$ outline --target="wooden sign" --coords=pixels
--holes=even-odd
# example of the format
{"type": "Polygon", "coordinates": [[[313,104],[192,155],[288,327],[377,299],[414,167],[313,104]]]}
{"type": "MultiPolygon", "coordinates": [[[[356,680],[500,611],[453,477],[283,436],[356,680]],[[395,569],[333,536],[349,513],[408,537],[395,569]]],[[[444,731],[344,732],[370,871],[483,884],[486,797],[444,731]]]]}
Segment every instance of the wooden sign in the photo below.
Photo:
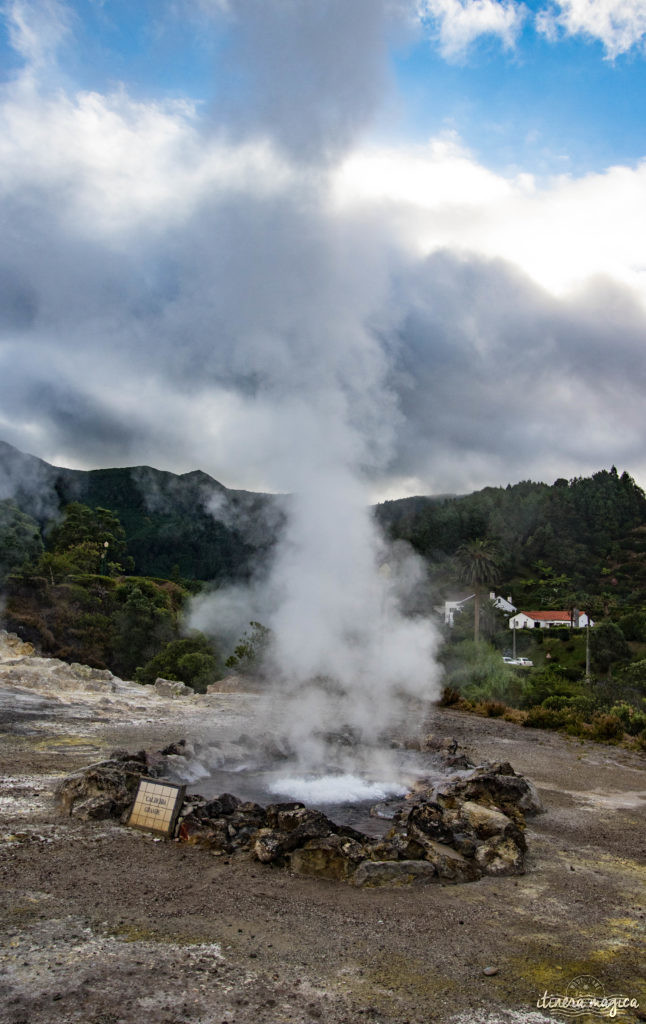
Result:
{"type": "Polygon", "coordinates": [[[129,826],[161,833],[172,837],[175,826],[185,795],[186,786],[142,777],[139,784],[128,822],[129,826]]]}

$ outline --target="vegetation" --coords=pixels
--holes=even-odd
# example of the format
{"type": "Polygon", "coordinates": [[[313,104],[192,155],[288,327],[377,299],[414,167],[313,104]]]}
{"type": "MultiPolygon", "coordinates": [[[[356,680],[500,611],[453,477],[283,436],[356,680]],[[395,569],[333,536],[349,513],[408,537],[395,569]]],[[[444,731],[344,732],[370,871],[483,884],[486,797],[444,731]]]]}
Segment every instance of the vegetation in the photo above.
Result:
{"type": "MultiPolygon", "coordinates": [[[[468,603],[447,634],[442,654],[446,676],[445,701],[471,710],[612,742],[623,736],[646,749],[646,498],[628,474],[612,469],[550,486],[528,482],[457,497],[407,499],[378,506],[374,513],[392,539],[407,541],[424,557],[436,602],[475,593],[473,621],[468,603]],[[532,667],[507,665],[502,656],[510,653],[511,637],[505,617],[485,598],[488,590],[501,587],[521,609],[583,609],[597,621],[590,634],[571,628],[516,631],[516,653],[531,659],[532,667]],[[592,672],[586,673],[586,643],[592,672]]],[[[144,468],[83,473],[55,469],[0,445],[0,470],[8,458],[14,479],[21,470],[40,482],[38,491],[16,489],[15,500],[0,501],[0,574],[4,580],[6,625],[34,641],[44,653],[113,670],[117,675],[151,683],[160,675],[203,689],[225,670],[255,671],[270,638],[267,628],[253,621],[232,652],[217,651],[207,637],[186,631],[184,615],[190,595],[207,579],[220,582],[244,578],[262,563],[282,526],[281,505],[268,496],[229,491],[203,473],[179,477],[144,468]]]]}
{"type": "Polygon", "coordinates": [[[6,499],[0,502],[0,583],[4,582],[11,571],[36,560],[41,556],[44,550],[39,525],[32,517],[21,511],[14,501],[6,499]]]}
{"type": "Polygon", "coordinates": [[[174,681],[180,681],[191,687],[197,692],[205,692],[208,685],[222,676],[221,664],[217,653],[209,640],[201,633],[194,631],[190,636],[170,641],[142,668],[137,669],[135,677],[138,682],[153,684],[158,677],[174,681]]]}
{"type": "Polygon", "coordinates": [[[478,643],[480,628],[480,605],[483,593],[497,583],[500,575],[496,549],[490,540],[478,538],[471,541],[463,543],[456,552],[456,558],[460,580],[474,589],[474,641],[478,643]]]}
{"type": "Polygon", "coordinates": [[[229,668],[235,668],[244,673],[253,673],[259,668],[268,645],[271,633],[269,629],[256,621],[250,621],[250,629],[246,631],[240,639],[233,652],[226,660],[225,665],[229,668]]]}

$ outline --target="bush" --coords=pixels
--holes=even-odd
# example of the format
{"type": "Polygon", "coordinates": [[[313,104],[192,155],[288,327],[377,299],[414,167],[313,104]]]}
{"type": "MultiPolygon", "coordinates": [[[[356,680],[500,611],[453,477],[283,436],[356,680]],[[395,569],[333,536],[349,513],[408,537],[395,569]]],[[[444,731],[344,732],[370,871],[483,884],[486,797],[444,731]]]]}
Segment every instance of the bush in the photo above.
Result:
{"type": "Polygon", "coordinates": [[[554,695],[545,699],[541,704],[544,708],[574,712],[587,720],[589,720],[598,708],[597,703],[590,697],[579,695],[570,696],[566,695],[554,695]]]}
{"type": "Polygon", "coordinates": [[[625,637],[629,641],[642,642],[646,641],[646,616],[643,612],[635,611],[631,612],[619,619],[618,624],[625,637]]]}
{"type": "Polygon", "coordinates": [[[568,716],[563,711],[552,708],[547,708],[543,706],[534,706],[528,710],[526,720],[522,723],[525,727],[549,729],[559,729],[566,725],[568,721],[568,716]]]}
{"type": "Polygon", "coordinates": [[[625,732],[631,735],[635,736],[642,732],[646,727],[646,713],[623,701],[614,705],[610,710],[610,714],[614,716],[620,721],[625,732]]]}
{"type": "Polygon", "coordinates": [[[488,700],[477,703],[474,709],[476,713],[488,717],[502,717],[508,709],[506,704],[500,701],[492,700],[488,700]]]}
{"type": "Polygon", "coordinates": [[[450,707],[456,705],[462,700],[462,696],[458,690],[450,686],[446,686],[443,690],[442,695],[439,701],[439,706],[450,707]]]}
{"type": "Polygon", "coordinates": [[[153,684],[156,678],[160,677],[174,681],[181,681],[198,692],[204,692],[208,684],[216,680],[220,674],[220,665],[216,654],[207,638],[196,630],[191,636],[171,641],[142,668],[136,670],[136,681],[146,684],[153,684]]]}
{"type": "Polygon", "coordinates": [[[624,729],[622,723],[618,717],[612,714],[596,714],[593,718],[591,736],[593,739],[605,741],[612,740],[618,740],[623,737],[624,729]]]}

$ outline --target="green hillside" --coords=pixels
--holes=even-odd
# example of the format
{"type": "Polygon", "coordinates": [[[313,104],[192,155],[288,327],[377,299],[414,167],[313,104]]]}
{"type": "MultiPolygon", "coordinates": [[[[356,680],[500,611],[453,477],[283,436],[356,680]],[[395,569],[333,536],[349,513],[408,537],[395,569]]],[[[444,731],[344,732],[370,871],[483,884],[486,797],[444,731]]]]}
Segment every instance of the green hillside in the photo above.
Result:
{"type": "Polygon", "coordinates": [[[85,472],[54,467],[0,441],[0,498],[12,497],[21,510],[36,519],[44,529],[69,502],[77,501],[94,508],[108,508],[116,512],[126,532],[128,554],[133,558],[136,574],[143,576],[220,581],[247,578],[265,556],[274,541],[283,519],[280,499],[275,496],[228,489],[206,474],[199,471],[178,475],[146,467],[106,469],[85,472]]]}

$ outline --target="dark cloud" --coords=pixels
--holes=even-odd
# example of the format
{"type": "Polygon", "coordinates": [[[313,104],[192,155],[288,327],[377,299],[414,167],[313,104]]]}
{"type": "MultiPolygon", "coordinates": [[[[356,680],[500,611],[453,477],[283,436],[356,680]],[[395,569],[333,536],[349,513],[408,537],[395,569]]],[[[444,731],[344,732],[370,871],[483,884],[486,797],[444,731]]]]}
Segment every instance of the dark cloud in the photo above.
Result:
{"type": "Polygon", "coordinates": [[[214,111],[219,124],[224,119],[233,135],[261,132],[269,135],[294,158],[317,162],[338,155],[369,122],[383,97],[386,72],[388,24],[402,13],[406,5],[386,0],[322,0],[316,3],[290,0],[268,3],[263,0],[231,0],[228,9],[229,29],[226,45],[221,48],[217,76],[221,94],[214,111]]]}
{"type": "Polygon", "coordinates": [[[394,466],[404,473],[433,477],[435,464],[446,474],[447,457],[455,460],[454,480],[483,486],[489,472],[498,483],[503,465],[511,481],[538,471],[549,476],[579,465],[582,472],[631,457],[642,462],[635,445],[642,434],[638,411],[646,375],[641,355],[646,316],[628,289],[602,278],[567,299],[554,298],[509,264],[472,255],[439,252],[399,279],[399,301],[402,312],[396,374],[404,417],[394,466]]]}

